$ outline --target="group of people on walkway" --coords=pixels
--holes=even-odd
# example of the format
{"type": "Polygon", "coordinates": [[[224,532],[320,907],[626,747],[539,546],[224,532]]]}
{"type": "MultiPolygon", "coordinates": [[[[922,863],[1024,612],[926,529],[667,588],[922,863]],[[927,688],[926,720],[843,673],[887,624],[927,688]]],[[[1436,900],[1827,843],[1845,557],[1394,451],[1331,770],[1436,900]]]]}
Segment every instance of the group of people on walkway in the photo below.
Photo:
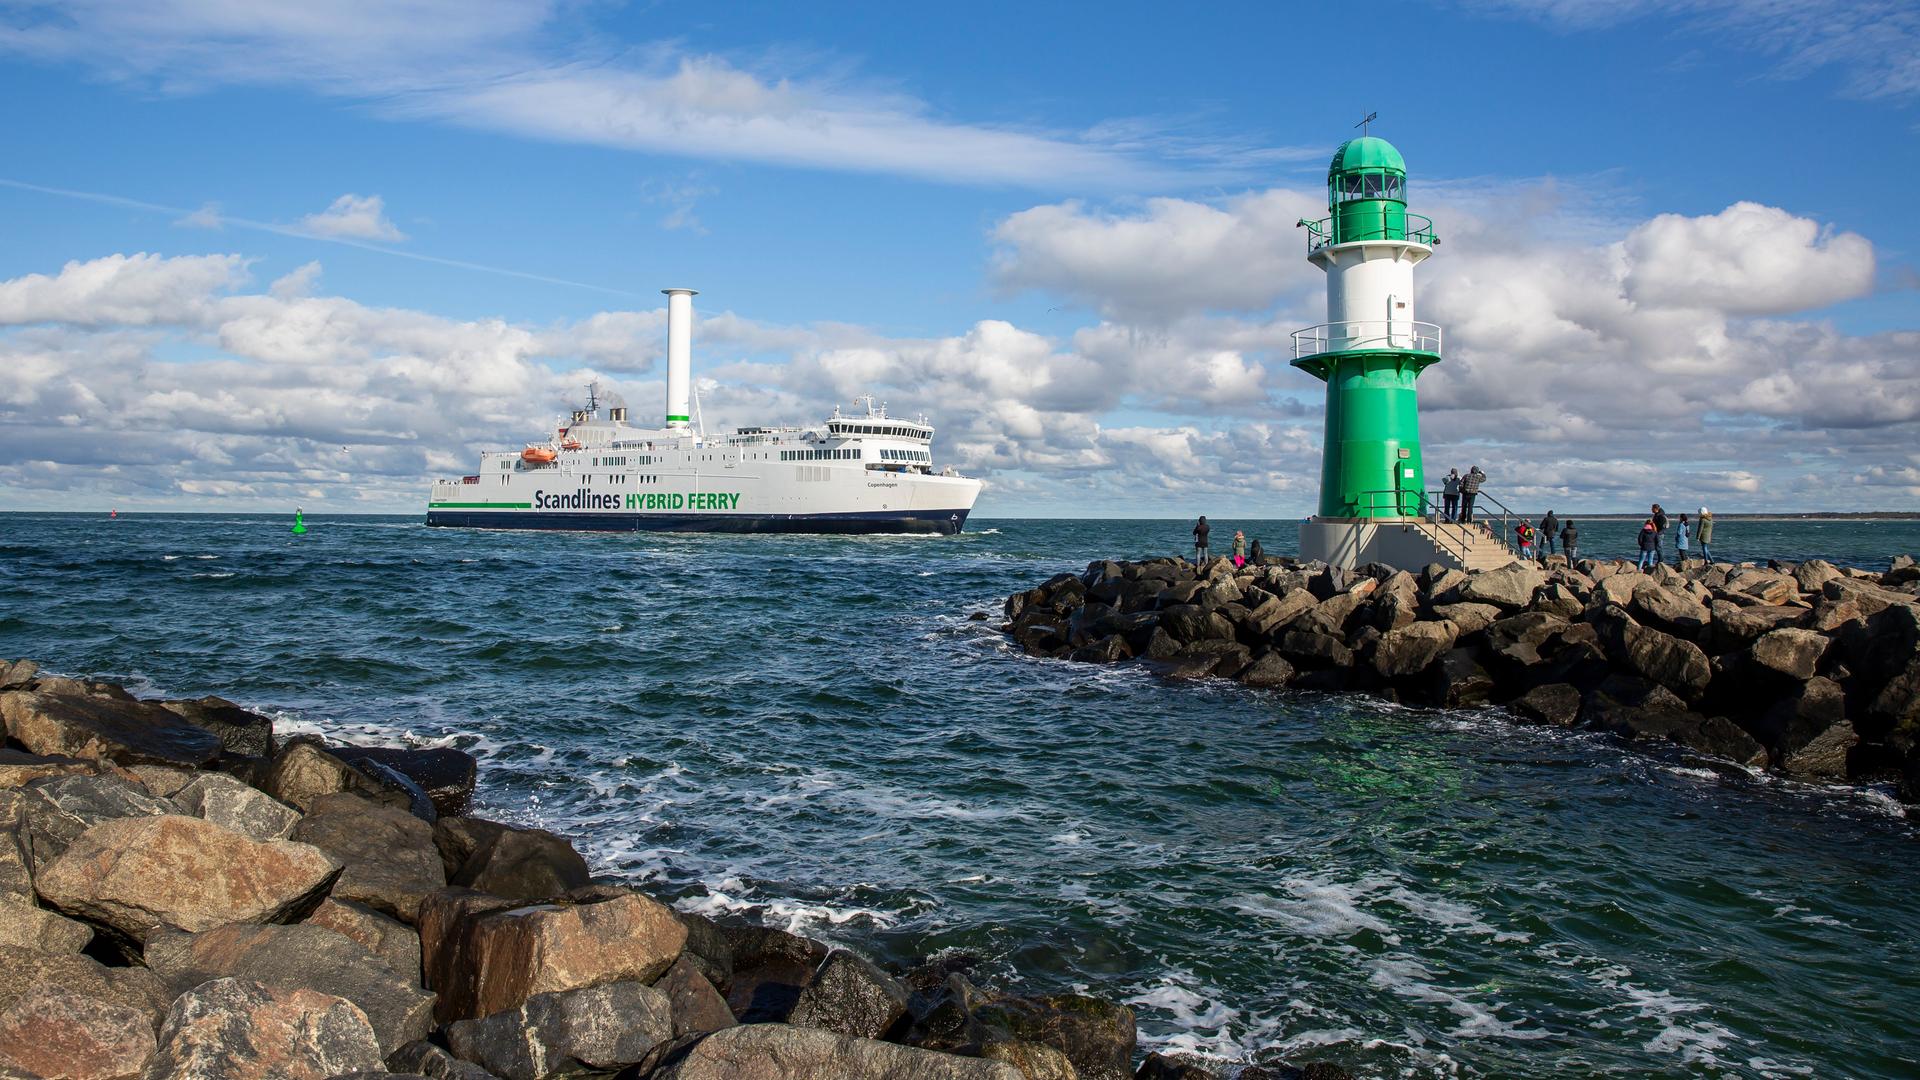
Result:
{"type": "Polygon", "coordinates": [[[1578,528],[1573,520],[1560,521],[1554,511],[1550,510],[1536,527],[1523,519],[1515,525],[1516,541],[1522,558],[1544,562],[1555,550],[1556,542],[1560,547],[1560,551],[1570,563],[1577,558],[1578,528]]]}
{"type": "MultiPolygon", "coordinates": [[[[1236,531],[1232,541],[1231,557],[1235,568],[1243,567],[1249,564],[1260,565],[1265,555],[1258,538],[1252,539],[1250,547],[1243,531],[1236,531]]],[[[1201,515],[1192,531],[1195,543],[1195,565],[1205,564],[1210,558],[1209,536],[1211,528],[1206,517],[1201,515]]]]}
{"type": "Polygon", "coordinates": [[[1481,488],[1489,477],[1477,464],[1471,466],[1464,476],[1455,468],[1450,470],[1442,485],[1443,505],[1443,520],[1448,523],[1471,523],[1475,501],[1481,488]]]}
{"type": "MultiPolygon", "coordinates": [[[[1684,569],[1688,561],[1691,544],[1697,541],[1701,559],[1708,564],[1712,562],[1711,544],[1713,539],[1714,521],[1711,511],[1702,505],[1693,519],[1683,513],[1672,523],[1676,550],[1676,567],[1684,569]]],[[[1645,570],[1664,562],[1663,539],[1668,530],[1669,518],[1661,505],[1654,502],[1638,533],[1639,568],[1645,570]]]]}

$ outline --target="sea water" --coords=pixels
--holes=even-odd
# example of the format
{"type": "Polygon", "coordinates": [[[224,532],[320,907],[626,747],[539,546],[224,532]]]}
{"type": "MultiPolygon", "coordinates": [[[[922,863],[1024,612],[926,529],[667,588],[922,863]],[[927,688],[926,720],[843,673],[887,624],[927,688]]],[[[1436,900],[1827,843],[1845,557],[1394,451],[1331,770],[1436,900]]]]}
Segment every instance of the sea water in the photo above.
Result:
{"type": "MultiPolygon", "coordinates": [[[[425,529],[416,518],[309,518],[302,538],[281,517],[0,514],[0,657],[30,656],[54,671],[119,679],[145,695],[223,695],[278,717],[281,731],[469,750],[483,760],[477,812],[557,830],[578,842],[599,873],[640,885],[697,912],[746,915],[895,961],[955,948],[983,957],[983,975],[1132,1002],[1147,1044],[1243,1059],[1271,1048],[1378,1076],[1911,1076],[1920,1068],[1920,847],[1886,788],[1797,784],[1672,752],[1632,753],[1605,737],[1520,726],[1498,711],[1415,711],[1360,698],[1164,682],[1141,670],[1028,659],[997,632],[1003,596],[1097,559],[1190,551],[1188,522],[976,520],[961,537],[765,537],[500,533],[425,529]]],[[[1920,547],[1918,524],[1723,522],[1714,548],[1720,558],[1810,558],[1874,566],[1920,547]]],[[[1276,554],[1292,550],[1293,523],[1215,520],[1215,551],[1241,527],[1276,554]]],[[[1630,555],[1632,522],[1584,525],[1585,553],[1630,555]]]]}

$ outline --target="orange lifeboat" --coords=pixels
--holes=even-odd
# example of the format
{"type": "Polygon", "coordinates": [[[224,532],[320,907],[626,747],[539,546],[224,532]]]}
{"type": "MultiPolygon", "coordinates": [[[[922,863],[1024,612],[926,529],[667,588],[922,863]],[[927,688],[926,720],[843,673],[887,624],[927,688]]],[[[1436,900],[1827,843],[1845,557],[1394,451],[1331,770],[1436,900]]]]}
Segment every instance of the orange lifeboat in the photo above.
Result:
{"type": "Polygon", "coordinates": [[[548,464],[556,460],[558,454],[552,448],[529,446],[522,451],[522,460],[531,464],[548,464]]]}
{"type": "Polygon", "coordinates": [[[582,445],[579,441],[572,439],[568,439],[561,443],[561,448],[569,451],[582,449],[582,445]]]}

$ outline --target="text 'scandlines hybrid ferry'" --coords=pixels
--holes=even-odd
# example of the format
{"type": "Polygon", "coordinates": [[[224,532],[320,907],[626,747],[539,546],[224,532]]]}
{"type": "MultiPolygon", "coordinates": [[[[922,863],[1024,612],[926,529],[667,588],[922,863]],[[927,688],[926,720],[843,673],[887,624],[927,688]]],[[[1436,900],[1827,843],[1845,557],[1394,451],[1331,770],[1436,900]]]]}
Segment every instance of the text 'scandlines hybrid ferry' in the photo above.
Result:
{"type": "Polygon", "coordinates": [[[692,424],[690,362],[691,290],[671,289],[668,294],[668,373],[664,427],[632,427],[623,406],[602,407],[596,395],[555,429],[550,439],[518,451],[483,452],[478,474],[434,481],[426,519],[431,526],[616,531],[652,530],[838,533],[959,533],[978,495],[982,482],[935,466],[931,448],[933,429],[926,421],[892,418],[869,398],[860,414],[834,415],[818,426],[743,427],[725,435],[707,435],[692,424]]]}

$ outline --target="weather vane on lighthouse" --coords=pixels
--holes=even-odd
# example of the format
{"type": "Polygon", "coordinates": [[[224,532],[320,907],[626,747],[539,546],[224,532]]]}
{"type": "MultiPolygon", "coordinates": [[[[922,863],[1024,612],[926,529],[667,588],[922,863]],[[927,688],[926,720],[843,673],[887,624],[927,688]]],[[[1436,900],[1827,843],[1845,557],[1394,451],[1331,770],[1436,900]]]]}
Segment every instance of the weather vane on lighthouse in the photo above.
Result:
{"type": "Polygon", "coordinates": [[[1370,111],[1361,121],[1353,126],[1361,129],[1364,137],[1368,135],[1368,126],[1372,122],[1376,120],[1378,116],[1377,111],[1370,111]]]}

